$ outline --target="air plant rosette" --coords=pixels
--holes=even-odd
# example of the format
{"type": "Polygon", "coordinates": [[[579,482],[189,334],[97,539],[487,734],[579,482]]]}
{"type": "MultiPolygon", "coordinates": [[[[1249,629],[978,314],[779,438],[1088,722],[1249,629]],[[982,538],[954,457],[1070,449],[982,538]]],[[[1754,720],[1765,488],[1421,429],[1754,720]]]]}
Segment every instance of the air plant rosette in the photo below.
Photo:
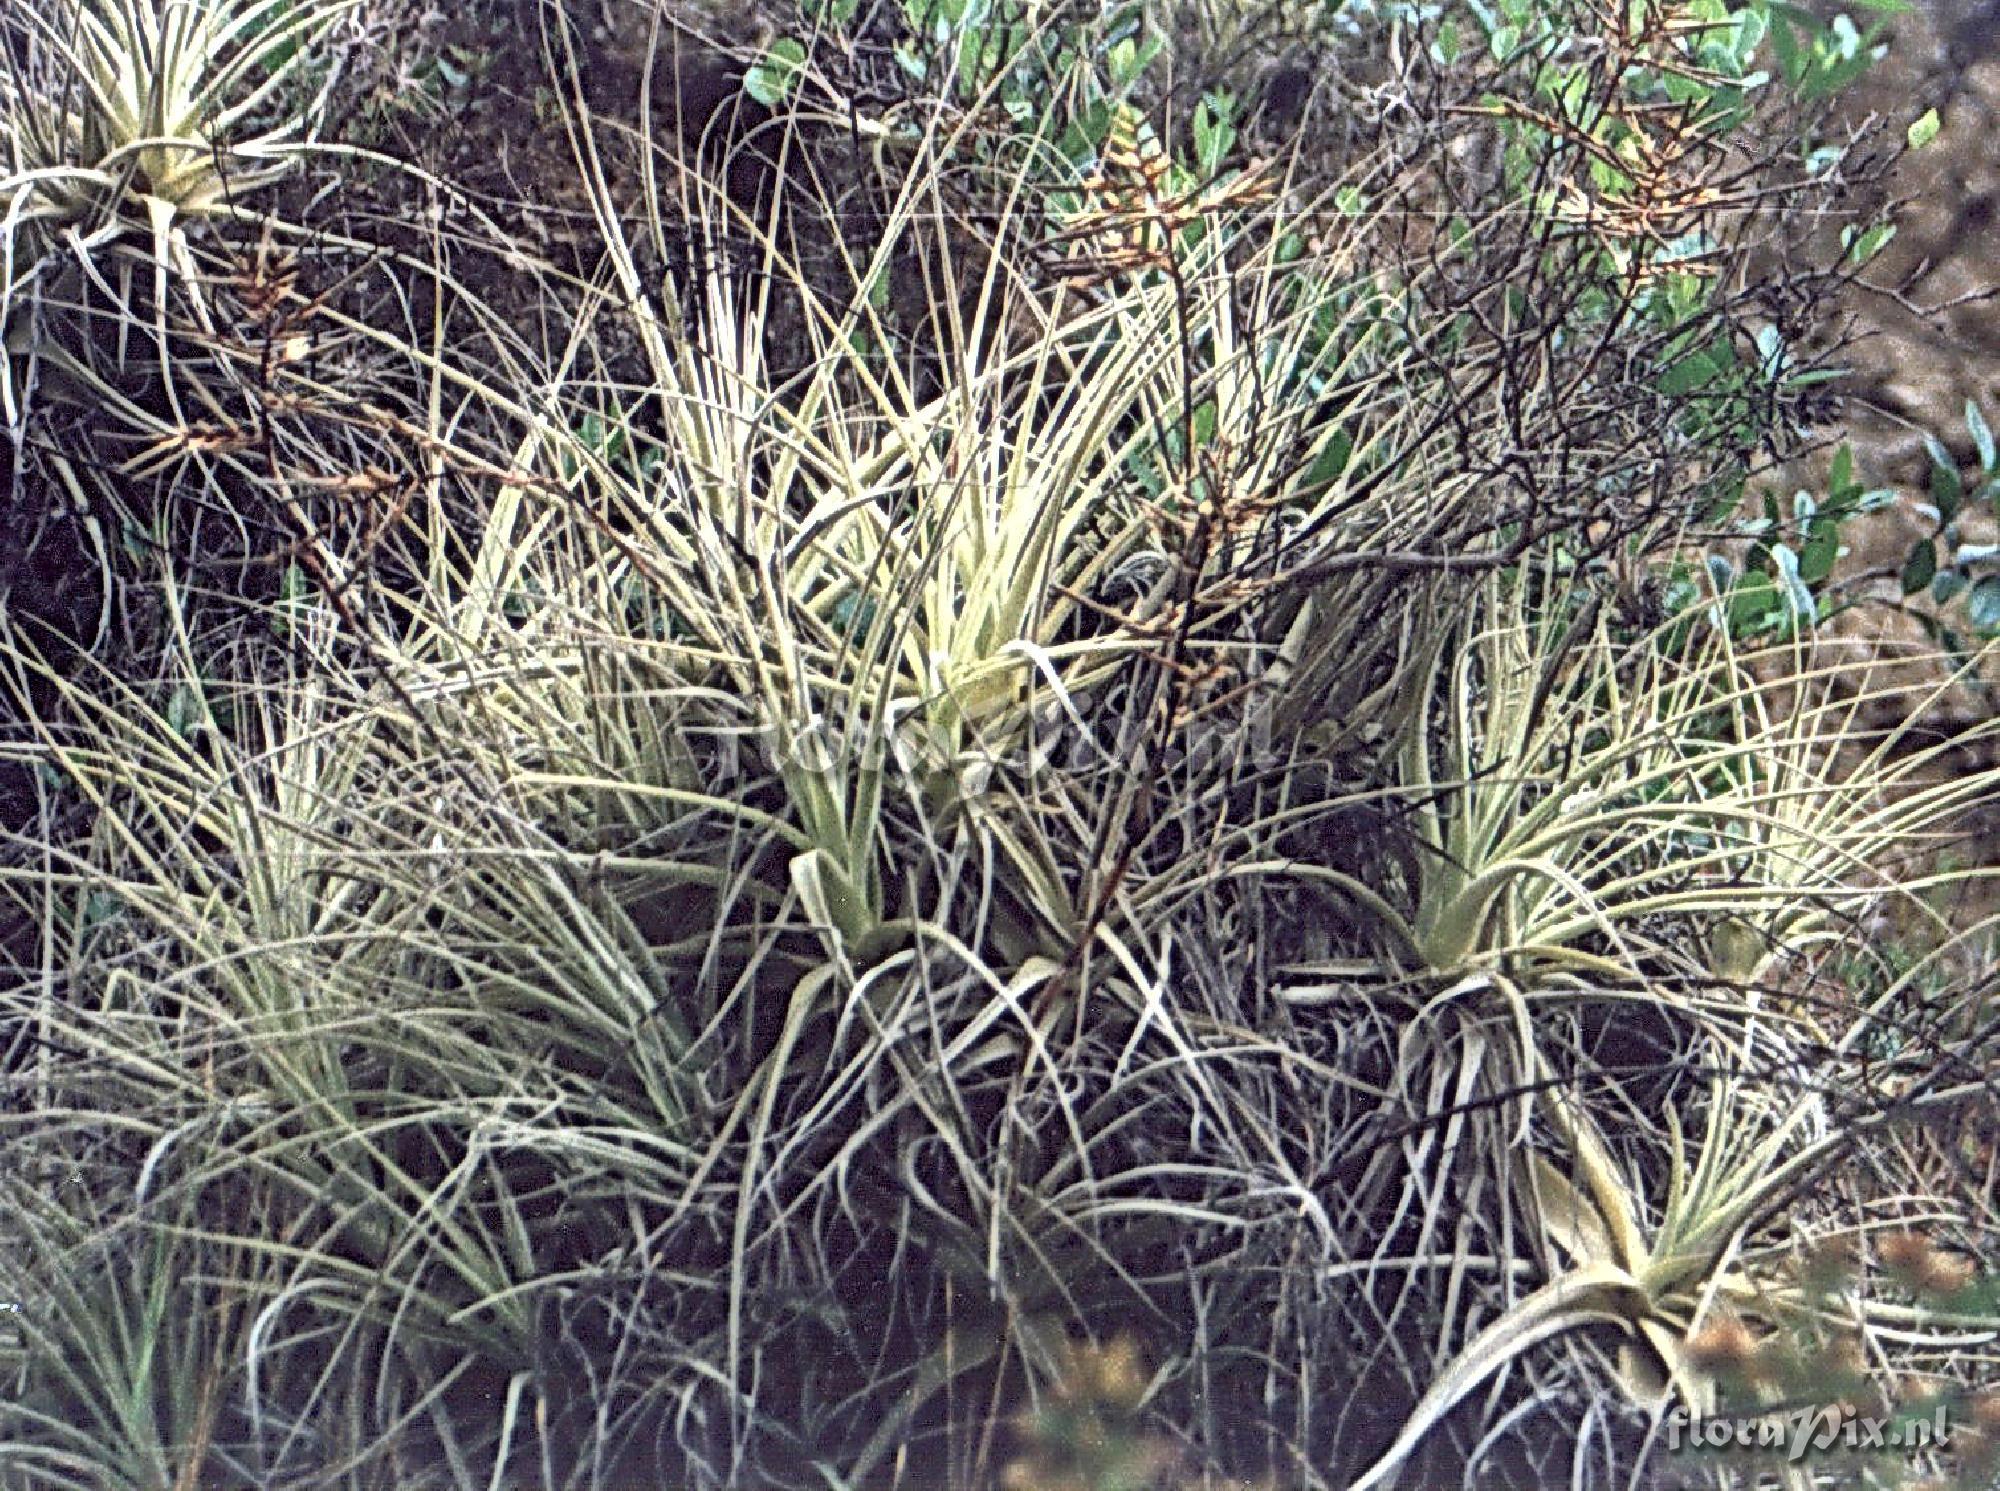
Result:
{"type": "MultiPolygon", "coordinates": [[[[157,319],[170,269],[198,309],[201,304],[190,239],[191,228],[248,211],[248,201],[286,174],[321,117],[336,71],[316,44],[359,0],[70,0],[64,5],[14,8],[5,24],[6,56],[0,66],[0,258],[0,317],[11,354],[29,356],[45,331],[49,307],[24,316],[24,307],[45,296],[46,277],[70,263],[125,316],[135,315],[133,270],[151,265],[157,319]],[[127,247],[113,288],[98,256],[127,247]]],[[[4,393],[10,426],[20,427],[23,389],[10,363],[4,393]]]]}

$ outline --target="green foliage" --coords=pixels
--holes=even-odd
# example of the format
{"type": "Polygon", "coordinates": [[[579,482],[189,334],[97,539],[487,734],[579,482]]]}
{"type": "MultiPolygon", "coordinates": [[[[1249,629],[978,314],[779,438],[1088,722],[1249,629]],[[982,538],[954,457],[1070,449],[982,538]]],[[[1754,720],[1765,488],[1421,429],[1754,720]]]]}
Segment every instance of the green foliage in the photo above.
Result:
{"type": "MultiPolygon", "coordinates": [[[[1707,571],[1732,634],[1742,640],[1763,636],[1789,636],[1829,618],[1839,603],[1832,600],[1836,566],[1846,552],[1850,523],[1894,504],[1897,495],[1890,489],[1865,489],[1855,476],[1852,448],[1842,445],[1832,460],[1827,492],[1821,498],[1802,490],[1794,493],[1788,516],[1773,493],[1763,492],[1757,515],[1731,517],[1729,529],[1747,542],[1740,570],[1725,553],[1707,555],[1707,571]]],[[[1912,564],[1923,562],[1923,555],[1912,555],[1912,564]]]]}
{"type": "Polygon", "coordinates": [[[1976,638],[1992,637],[2000,628],[2000,545],[1989,537],[2000,514],[2000,454],[1991,428],[1976,402],[1966,402],[1963,433],[1974,464],[1969,480],[1960,460],[1935,433],[1923,438],[1928,472],[1922,495],[1905,494],[1890,486],[1863,490],[1851,448],[1843,444],[1834,454],[1824,499],[1802,492],[1795,497],[1795,523],[1780,524],[1775,500],[1766,495],[1762,520],[1739,525],[1741,531],[1756,538],[1748,566],[1757,571],[1779,546],[1769,541],[1774,534],[1802,538],[1811,557],[1801,556],[1800,571],[1807,585],[1821,591],[1842,548],[1838,535],[1851,518],[1899,505],[1930,529],[1913,541],[1896,574],[1904,597],[1928,596],[1942,618],[1930,623],[1941,642],[1959,656],[1967,650],[1951,619],[1961,614],[1976,638]]]}
{"type": "Polygon", "coordinates": [[[1976,465],[1974,478],[1968,483],[1958,460],[1935,436],[1926,436],[1925,447],[1929,462],[1928,502],[1914,504],[1914,510],[1933,525],[1933,533],[1917,542],[1902,574],[1906,595],[1927,588],[1940,607],[1962,602],[1965,617],[1977,634],[1989,636],[2000,630],[2000,542],[1967,540],[1966,524],[1983,522],[1989,531],[2000,514],[2000,458],[1991,429],[1976,402],[1967,401],[1964,426],[1976,465]]]}
{"type": "Polygon", "coordinates": [[[759,102],[771,108],[781,104],[792,90],[796,76],[806,59],[805,47],[792,38],[780,38],[750,70],[745,78],[745,90],[759,102]]]}

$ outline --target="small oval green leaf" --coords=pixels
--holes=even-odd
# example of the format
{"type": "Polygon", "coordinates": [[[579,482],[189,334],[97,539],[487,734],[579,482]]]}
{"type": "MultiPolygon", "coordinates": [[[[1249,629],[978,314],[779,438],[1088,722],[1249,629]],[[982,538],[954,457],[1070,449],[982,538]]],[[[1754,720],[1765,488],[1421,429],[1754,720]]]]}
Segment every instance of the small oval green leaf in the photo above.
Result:
{"type": "Polygon", "coordinates": [[[1937,526],[1941,529],[1956,517],[1962,503],[1964,488],[1957,461],[1934,436],[1925,436],[1925,445],[1931,462],[1930,495],[1939,515],[1937,526]]]}
{"type": "Polygon", "coordinates": [[[1901,572],[1901,587],[1904,595],[1911,595],[1929,586],[1937,572],[1937,550],[1933,540],[1925,539],[1913,547],[1901,572]]]}
{"type": "Polygon", "coordinates": [[[794,38],[784,37],[774,42],[765,55],[745,76],[744,87],[756,101],[768,107],[774,107],[784,100],[807,59],[804,45],[794,38]]]}
{"type": "Polygon", "coordinates": [[[2000,575],[1990,575],[1983,578],[1973,587],[1967,603],[1967,615],[1973,625],[1983,631],[2000,630],[2000,575]]]}
{"type": "Polygon", "coordinates": [[[1983,472],[1989,475],[1994,474],[1996,469],[1996,445],[1994,433],[1986,421],[1977,403],[1969,398],[1965,407],[1966,424],[1974,444],[1983,472]]]}

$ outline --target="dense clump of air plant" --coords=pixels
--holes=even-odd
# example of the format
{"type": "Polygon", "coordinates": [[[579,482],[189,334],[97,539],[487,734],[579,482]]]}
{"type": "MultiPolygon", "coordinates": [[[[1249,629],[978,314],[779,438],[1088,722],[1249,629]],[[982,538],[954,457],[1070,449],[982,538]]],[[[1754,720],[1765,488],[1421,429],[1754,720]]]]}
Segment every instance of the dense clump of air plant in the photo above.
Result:
{"type": "Polygon", "coordinates": [[[79,277],[110,297],[97,315],[134,321],[117,340],[157,330],[167,314],[164,283],[172,276],[196,311],[203,306],[189,238],[204,225],[248,215],[258,197],[289,170],[322,111],[308,76],[316,43],[359,0],[53,0],[12,8],[0,32],[6,55],[0,75],[0,142],[6,174],[0,177],[0,320],[10,332],[4,405],[11,430],[20,431],[39,344],[65,314],[88,315],[90,307],[64,307],[62,285],[79,277]]]}
{"type": "MultiPolygon", "coordinates": [[[[159,512],[134,498],[135,478],[179,448],[208,453],[237,449],[223,406],[235,402],[241,372],[214,355],[232,307],[214,288],[229,277],[231,239],[240,248],[258,237],[245,223],[270,204],[271,190],[293,171],[320,124],[331,79],[325,40],[358,0],[41,0],[9,8],[0,25],[0,411],[12,459],[10,517],[21,538],[0,569],[0,589],[8,589],[50,529],[82,523],[101,576],[97,638],[110,632],[112,556],[153,533],[159,512]]],[[[248,507],[239,488],[226,505],[248,507]]]]}
{"type": "Polygon", "coordinates": [[[269,185],[296,144],[309,109],[260,120],[310,62],[309,46],[354,0],[301,5],[269,0],[207,0],[203,3],[127,3],[123,0],[75,0],[71,3],[19,8],[9,18],[5,124],[12,174],[5,184],[13,224],[34,224],[46,237],[69,227],[97,230],[119,216],[161,231],[231,210],[231,198],[269,185]]]}
{"type": "Polygon", "coordinates": [[[23,727],[0,743],[44,805],[0,860],[17,970],[0,993],[8,1059],[0,1467],[35,1486],[1121,1485],[1224,1473],[1275,1485],[1451,1480],[1487,1450],[1532,1480],[1605,1483],[1644,1474],[1649,1414],[1715,1407],[1741,1335],[1937,1361],[1994,1312],[1968,1283],[1939,1314],[1892,1286],[1945,1277],[1937,1252],[1898,1243],[1873,1291],[1800,1268],[1809,1245],[1947,1204],[1934,1166],[1893,1170],[1910,1125],[1985,1114],[1983,987],[1912,993],[1972,945],[1927,896],[1969,876],[1922,860],[2000,781],[1943,767],[2000,725],[1951,741],[1859,723],[1929,687],[1795,625],[1747,630],[1700,551],[1700,524],[1803,408],[1798,366],[1749,359],[1768,287],[1685,304],[1667,226],[1748,263],[1782,213],[1726,150],[1625,92],[1678,32],[1609,26],[1541,115],[1496,115],[1512,162],[1467,201],[1459,132],[1481,96],[1545,97],[1532,55],[1404,52],[1411,96],[1337,185],[1216,152],[1200,174],[1131,100],[1110,105],[1087,163],[994,149],[972,109],[913,130],[831,106],[835,61],[773,50],[756,85],[797,105],[787,211],[732,199],[673,138],[636,142],[592,120],[566,27],[547,31],[554,120],[570,132],[591,263],[568,276],[484,219],[367,255],[361,209],[323,238],[242,245],[209,355],[237,375],[203,416],[133,404],[152,432],[121,478],[208,482],[281,583],[255,600],[203,593],[198,554],[145,550],[156,635],[145,669],[53,663],[30,631],[7,630],[1,680],[23,727]],[[1937,951],[1857,1003],[1838,974],[1885,918],[1919,925],[1937,951]],[[792,250],[833,212],[813,182],[861,137],[875,231],[792,250]],[[750,267],[663,283],[670,235],[750,245],[750,267]],[[921,366],[895,296],[914,264],[936,286],[921,366]],[[539,341],[490,306],[497,285],[534,300],[555,332],[539,341]]]}

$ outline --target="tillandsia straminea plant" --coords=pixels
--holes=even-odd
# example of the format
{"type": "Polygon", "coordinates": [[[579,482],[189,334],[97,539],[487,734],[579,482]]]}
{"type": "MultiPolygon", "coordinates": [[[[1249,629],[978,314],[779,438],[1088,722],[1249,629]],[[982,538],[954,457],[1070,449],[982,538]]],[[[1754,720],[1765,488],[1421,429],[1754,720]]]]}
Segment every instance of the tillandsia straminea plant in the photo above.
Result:
{"type": "MultiPolygon", "coordinates": [[[[319,63],[312,46],[357,0],[60,0],[11,8],[0,30],[7,51],[0,79],[0,140],[6,174],[0,178],[0,297],[10,327],[21,297],[67,237],[86,253],[132,233],[163,269],[188,270],[184,234],[201,220],[246,209],[250,197],[285,171],[317,114],[308,74],[319,63]]],[[[10,387],[9,419],[19,420],[10,387]]]]}
{"type": "MultiPolygon", "coordinates": [[[[1817,1308],[1789,1285],[1778,1209],[1813,1185],[1853,1141],[1854,1110],[1780,1078],[1829,1050],[1850,1061],[1867,1040],[1826,979],[1827,959],[1893,903],[1921,909],[1926,884],[1973,880],[1980,872],[1908,869],[1993,790],[1993,773],[1951,774],[1944,747],[1910,724],[1877,733],[1859,726],[1875,696],[1896,697],[1915,719],[1942,689],[1910,683],[1894,663],[1830,640],[1743,654],[1718,600],[1634,637],[1588,599],[1568,601],[1553,561],[1541,571],[1495,577],[1418,677],[1434,705],[1411,726],[1401,758],[1411,828],[1400,872],[1363,884],[1337,869],[1325,881],[1352,895],[1363,923],[1387,938],[1373,994],[1353,982],[1367,965],[1344,961],[1323,990],[1300,986],[1294,998],[1411,1001],[1398,1033],[1397,1075],[1413,1111],[1448,1115],[1409,1139],[1410,1168],[1383,1159],[1359,1193],[1425,1245],[1468,1224],[1444,1214],[1445,1196],[1516,1193],[1523,1233],[1546,1239],[1552,1276],[1470,1340],[1439,1339],[1432,1382],[1396,1442],[1361,1484],[1381,1484],[1469,1392],[1550,1337],[1610,1324],[1625,1333],[1616,1373],[1636,1403],[1659,1405],[1670,1387],[1685,1412],[1712,1407],[1709,1383],[1688,1363],[1682,1341],[1716,1308],[1792,1329],[1817,1308]],[[1634,1083],[1567,1049],[1578,1027],[1618,1010],[1675,1029],[1692,1082],[1634,1083]],[[1628,1134],[1664,1133],[1641,1161],[1615,1161],[1600,1115],[1658,1102],[1628,1134]],[[1381,893],[1400,884],[1408,911],[1381,893]]],[[[1875,1307],[1842,1300],[1837,1309],[1888,1329],[1875,1307]]]]}
{"type": "MultiPolygon", "coordinates": [[[[109,407],[145,435],[112,480],[311,495],[344,522],[270,538],[271,597],[220,597],[165,537],[143,555],[161,641],[142,669],[54,660],[28,631],[0,631],[11,730],[0,763],[29,780],[35,811],[0,842],[1,985],[0,1264],[21,1328],[0,1334],[0,1467],[58,1485],[980,1488],[1054,1476],[1129,1487],[1163,1475],[1456,1484],[1488,1445],[1531,1457],[1522,1484],[1629,1482],[1663,1396],[1707,1403],[1698,1337],[1724,1306],[1759,1327],[1817,1330],[1840,1308],[1783,1271],[1785,1205],[1822,1233],[1853,1222],[1820,1171],[1906,1113],[1974,1104],[1980,1001],[1888,1042],[1910,980],[1858,1010],[1829,977],[1883,905],[1950,938],[1919,892],[1952,876],[1900,862],[1994,787],[1911,728],[1871,737],[1857,723],[1893,686],[1799,626],[1751,648],[1721,595],[1655,593],[1650,568],[1709,575],[1689,531],[1804,408],[1791,355],[1764,357],[1753,323],[1788,293],[1749,272],[1769,196],[1725,190],[1754,25],[1693,25],[1669,8],[1510,4],[1495,12],[1384,22],[1396,106],[1355,120],[1340,180],[1243,159],[1220,106],[1183,123],[1152,104],[1145,16],[920,4],[852,38],[838,3],[744,80],[783,156],[747,201],[700,151],[594,106],[572,14],[550,5],[542,120],[565,134],[563,232],[536,243],[463,204],[416,228],[368,200],[319,237],[280,229],[215,283],[218,382],[200,412],[131,394],[109,407]],[[924,106],[852,86],[884,61],[924,106]]],[[[1877,1346],[1937,1349],[1931,1325],[1871,1306],[1877,1346]]]]}
{"type": "Polygon", "coordinates": [[[6,110],[10,176],[6,184],[11,216],[52,228],[75,226],[96,229],[136,208],[139,221],[150,227],[225,212],[233,199],[267,184],[282,170],[312,110],[296,97],[320,33],[357,1],[344,0],[69,0],[61,5],[18,8],[10,15],[6,110]]]}
{"type": "Polygon", "coordinates": [[[1987,723],[1948,745],[1893,731],[1884,739],[1862,727],[1873,705],[1920,713],[1951,690],[1951,681],[1916,687],[1879,645],[1823,639],[1751,649],[1734,642],[1718,601],[1639,630],[1618,625],[1602,593],[1568,583],[1554,554],[1541,567],[1488,577],[1455,626],[1443,626],[1407,679],[1420,701],[1400,746],[1396,784],[1383,793],[1412,839],[1409,861],[1365,882],[1337,869],[1326,880],[1366,905],[1394,973],[1450,979],[1491,967],[1532,979],[1557,970],[1624,980],[1643,968],[1757,985],[1778,964],[1831,937],[1884,895],[1884,858],[1953,822],[1981,800],[1984,778],[1938,777],[1939,759],[1987,737],[1987,723]]]}
{"type": "Polygon", "coordinates": [[[130,513],[107,469],[130,456],[133,440],[211,448],[237,446],[204,378],[241,388],[219,370],[183,371],[181,360],[198,342],[197,364],[223,340],[209,302],[215,281],[226,276],[213,259],[197,265],[195,241],[206,225],[247,218],[310,141],[337,70],[323,46],[333,24],[361,0],[32,0],[0,15],[0,416],[14,453],[13,521],[33,537],[55,512],[83,514],[105,579],[98,634],[108,631],[112,565],[121,522],[104,522],[106,510],[130,513]],[[55,407],[54,419],[36,422],[38,404],[55,407]]]}

